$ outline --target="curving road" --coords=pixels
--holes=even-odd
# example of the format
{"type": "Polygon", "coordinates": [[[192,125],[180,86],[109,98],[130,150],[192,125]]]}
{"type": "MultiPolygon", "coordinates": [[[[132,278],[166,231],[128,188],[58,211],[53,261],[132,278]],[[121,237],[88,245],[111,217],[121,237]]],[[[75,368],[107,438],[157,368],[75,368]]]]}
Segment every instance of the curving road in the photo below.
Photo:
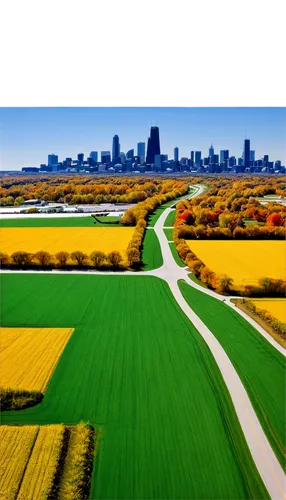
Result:
{"type": "MultiPolygon", "coordinates": [[[[163,229],[165,221],[172,208],[167,208],[155,224],[153,229],[156,233],[160,244],[164,264],[156,270],[137,273],[131,272],[111,272],[114,274],[135,276],[142,275],[151,275],[165,280],[168,284],[176,301],[208,345],[220,370],[231,397],[241,426],[254,461],[272,499],[279,500],[286,498],[285,491],[285,477],[284,472],[272,449],[256,415],[246,391],[235,369],[226,353],[216,338],[213,334],[191,308],[182,295],[178,285],[178,280],[183,279],[191,286],[219,300],[223,300],[239,314],[243,317],[280,352],[285,356],[285,350],[273,340],[269,334],[254,321],[241,311],[230,301],[231,297],[226,297],[204,288],[190,280],[188,276],[189,269],[180,267],[174,260],[168,241],[163,229]]],[[[197,190],[191,195],[185,196],[188,198],[200,195],[205,189],[201,186],[193,186],[197,190]]],[[[16,272],[29,274],[34,271],[2,271],[2,273],[11,273],[16,272]]],[[[43,273],[62,274],[67,272],[54,270],[56,271],[43,271],[43,273]]],[[[105,275],[108,273],[95,271],[88,274],[100,274],[105,275]]],[[[87,274],[85,271],[74,271],[75,274],[87,274]]],[[[38,274],[39,270],[33,272],[38,274]]]]}

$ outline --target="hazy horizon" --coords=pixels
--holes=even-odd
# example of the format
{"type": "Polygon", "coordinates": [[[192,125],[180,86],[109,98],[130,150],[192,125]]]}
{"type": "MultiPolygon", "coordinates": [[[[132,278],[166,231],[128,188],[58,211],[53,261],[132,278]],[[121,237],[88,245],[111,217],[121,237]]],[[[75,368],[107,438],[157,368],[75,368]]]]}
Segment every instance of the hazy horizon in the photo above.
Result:
{"type": "Polygon", "coordinates": [[[208,148],[212,142],[217,154],[222,149],[229,149],[231,156],[241,157],[245,137],[251,137],[251,149],[255,150],[257,160],[265,154],[269,154],[270,161],[280,160],[284,166],[286,162],[286,108],[173,108],[169,107],[157,108],[124,107],[116,108],[70,108],[0,108],[0,170],[21,170],[23,166],[37,167],[42,163],[47,163],[48,154],[57,154],[60,162],[69,156],[76,160],[78,153],[85,153],[85,160],[91,151],[98,151],[100,161],[100,152],[104,150],[112,151],[112,139],[115,134],[119,135],[121,151],[126,152],[130,149],[134,149],[136,155],[138,142],[147,142],[151,125],[157,125],[160,130],[161,153],[168,154],[172,160],[174,147],[179,147],[179,158],[190,155],[191,150],[202,151],[203,157],[208,155],[208,148]]]}

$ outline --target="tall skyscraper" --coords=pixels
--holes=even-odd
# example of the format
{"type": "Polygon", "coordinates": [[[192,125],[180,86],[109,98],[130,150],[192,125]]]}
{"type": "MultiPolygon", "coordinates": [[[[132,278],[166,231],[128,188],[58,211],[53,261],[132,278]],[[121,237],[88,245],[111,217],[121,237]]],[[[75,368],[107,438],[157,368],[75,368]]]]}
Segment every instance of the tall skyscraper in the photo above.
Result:
{"type": "Polygon", "coordinates": [[[101,163],[105,164],[105,163],[109,164],[111,160],[111,158],[110,151],[101,151],[101,163]]]}
{"type": "Polygon", "coordinates": [[[200,168],[201,164],[201,151],[195,151],[195,164],[196,168],[200,168]]]}
{"type": "Polygon", "coordinates": [[[127,158],[133,158],[134,156],[134,149],[129,149],[126,154],[127,158]]]}
{"type": "Polygon", "coordinates": [[[150,136],[148,139],[147,153],[147,157],[146,160],[147,164],[154,164],[155,160],[155,155],[159,155],[160,153],[160,145],[159,132],[159,128],[156,126],[152,127],[151,126],[150,136]]]}
{"type": "Polygon", "coordinates": [[[244,169],[249,167],[250,163],[250,139],[245,139],[244,142],[243,162],[244,169]]]}
{"type": "Polygon", "coordinates": [[[137,156],[140,157],[140,161],[141,165],[145,162],[145,142],[141,142],[137,143],[137,156]]]}
{"type": "Polygon", "coordinates": [[[50,166],[58,164],[58,155],[53,154],[49,154],[51,155],[48,155],[48,166],[50,166]]]}
{"type": "Polygon", "coordinates": [[[118,135],[114,135],[113,139],[112,148],[112,159],[113,163],[114,163],[119,160],[120,150],[119,137],[118,135]]]}
{"type": "Polygon", "coordinates": [[[255,150],[250,150],[250,161],[254,162],[255,160],[255,150]]]}
{"type": "Polygon", "coordinates": [[[98,162],[98,153],[97,151],[93,151],[91,152],[90,153],[90,158],[92,158],[92,159],[95,163],[98,162]]]}
{"type": "Polygon", "coordinates": [[[214,154],[214,148],[212,144],[211,143],[209,150],[209,157],[212,157],[214,154]]]}
{"type": "Polygon", "coordinates": [[[178,162],[179,158],[179,149],[180,148],[176,147],[174,149],[174,161],[177,162],[178,162]]]}
{"type": "Polygon", "coordinates": [[[79,153],[77,156],[77,158],[79,162],[83,162],[84,160],[84,154],[83,153],[79,153]]]}

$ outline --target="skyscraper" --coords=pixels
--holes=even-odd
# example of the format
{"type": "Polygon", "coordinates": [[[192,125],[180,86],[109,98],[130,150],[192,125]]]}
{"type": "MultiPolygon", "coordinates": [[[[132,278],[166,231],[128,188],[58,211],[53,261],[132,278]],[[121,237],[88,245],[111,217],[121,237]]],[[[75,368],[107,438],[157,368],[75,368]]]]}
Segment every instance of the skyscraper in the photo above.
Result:
{"type": "Polygon", "coordinates": [[[109,164],[111,160],[111,158],[110,151],[101,151],[101,163],[105,164],[105,163],[109,164]]]}
{"type": "Polygon", "coordinates": [[[90,153],[90,158],[92,158],[92,160],[96,163],[98,160],[98,153],[97,151],[93,151],[91,152],[90,153]]]}
{"type": "Polygon", "coordinates": [[[77,156],[78,161],[82,163],[84,160],[84,154],[83,153],[79,153],[77,156]]]}
{"type": "Polygon", "coordinates": [[[114,135],[113,139],[112,148],[112,159],[113,163],[117,162],[119,160],[120,150],[119,137],[118,135],[114,135]]]}
{"type": "Polygon", "coordinates": [[[127,158],[129,159],[133,159],[134,157],[134,149],[132,149],[128,151],[126,155],[127,158]]]}
{"type": "Polygon", "coordinates": [[[250,153],[250,161],[254,162],[255,160],[255,150],[251,150],[250,153]]]}
{"type": "Polygon", "coordinates": [[[209,157],[212,157],[214,154],[214,148],[212,144],[211,143],[209,150],[209,157]]]}
{"type": "Polygon", "coordinates": [[[51,155],[48,155],[48,166],[50,166],[58,164],[58,155],[53,154],[49,154],[51,155]]]}
{"type": "Polygon", "coordinates": [[[201,151],[195,151],[195,164],[196,168],[200,168],[201,164],[201,151]]]}
{"type": "Polygon", "coordinates": [[[245,139],[244,142],[243,162],[244,169],[249,167],[250,163],[250,139],[245,139]]]}
{"type": "Polygon", "coordinates": [[[147,164],[154,164],[155,160],[155,155],[159,155],[160,153],[159,127],[155,126],[151,127],[150,136],[148,139],[147,153],[147,157],[146,160],[147,164]]]}
{"type": "Polygon", "coordinates": [[[140,158],[140,160],[141,166],[145,161],[145,142],[140,142],[138,143],[137,144],[137,156],[141,157],[140,158]]]}
{"type": "Polygon", "coordinates": [[[177,162],[178,162],[179,158],[179,149],[180,148],[176,147],[174,149],[174,161],[177,162]]]}

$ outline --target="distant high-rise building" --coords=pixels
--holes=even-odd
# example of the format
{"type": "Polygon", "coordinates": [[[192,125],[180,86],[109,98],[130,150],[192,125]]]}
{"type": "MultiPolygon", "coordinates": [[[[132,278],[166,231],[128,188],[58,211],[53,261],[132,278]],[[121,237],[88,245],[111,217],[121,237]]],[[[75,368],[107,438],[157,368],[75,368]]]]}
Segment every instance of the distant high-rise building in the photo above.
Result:
{"type": "Polygon", "coordinates": [[[180,148],[176,147],[174,149],[174,161],[177,162],[178,162],[179,158],[179,149],[180,148]]]}
{"type": "Polygon", "coordinates": [[[157,171],[161,171],[162,165],[162,156],[161,154],[157,154],[156,156],[155,154],[154,164],[155,162],[155,170],[157,171]]]}
{"type": "Polygon", "coordinates": [[[132,149],[128,151],[126,155],[128,159],[133,159],[134,157],[134,149],[132,149]]]}
{"type": "Polygon", "coordinates": [[[250,161],[254,162],[255,160],[255,150],[250,150],[250,161]]]}
{"type": "Polygon", "coordinates": [[[140,157],[140,161],[141,165],[145,162],[145,142],[141,142],[137,143],[137,156],[140,157]]]}
{"type": "Polygon", "coordinates": [[[118,135],[114,135],[113,139],[112,148],[112,159],[113,163],[115,163],[119,160],[120,150],[119,137],[118,135]]]}
{"type": "Polygon", "coordinates": [[[52,166],[58,164],[58,155],[53,154],[49,154],[51,155],[48,155],[48,166],[52,166]]]}
{"type": "Polygon", "coordinates": [[[245,139],[244,142],[243,160],[243,163],[244,169],[249,167],[250,165],[250,139],[245,139]]]}
{"type": "Polygon", "coordinates": [[[98,153],[97,151],[93,151],[91,152],[90,153],[90,157],[95,163],[98,162],[98,153]]]}
{"type": "Polygon", "coordinates": [[[220,153],[220,164],[225,163],[223,162],[229,159],[229,150],[221,150],[220,153]]]}
{"type": "Polygon", "coordinates": [[[119,156],[122,164],[124,164],[126,160],[126,156],[124,152],[120,152],[119,156]]]}
{"type": "Polygon", "coordinates": [[[111,156],[110,151],[101,151],[101,163],[104,164],[109,164],[111,160],[111,156]]]}
{"type": "Polygon", "coordinates": [[[194,162],[194,151],[191,151],[191,161],[194,162]]]}
{"type": "Polygon", "coordinates": [[[159,128],[156,126],[152,127],[151,126],[150,136],[148,139],[147,152],[147,156],[146,160],[147,164],[153,164],[155,160],[155,155],[159,155],[160,153],[160,145],[159,132],[159,128]]]}
{"type": "Polygon", "coordinates": [[[78,161],[82,163],[84,160],[84,154],[83,153],[79,153],[77,156],[78,161]]]}
{"type": "Polygon", "coordinates": [[[214,154],[214,148],[212,144],[211,145],[209,149],[209,157],[212,157],[214,154]]]}
{"type": "Polygon", "coordinates": [[[201,164],[201,151],[195,151],[195,164],[196,168],[200,168],[201,164]]]}

